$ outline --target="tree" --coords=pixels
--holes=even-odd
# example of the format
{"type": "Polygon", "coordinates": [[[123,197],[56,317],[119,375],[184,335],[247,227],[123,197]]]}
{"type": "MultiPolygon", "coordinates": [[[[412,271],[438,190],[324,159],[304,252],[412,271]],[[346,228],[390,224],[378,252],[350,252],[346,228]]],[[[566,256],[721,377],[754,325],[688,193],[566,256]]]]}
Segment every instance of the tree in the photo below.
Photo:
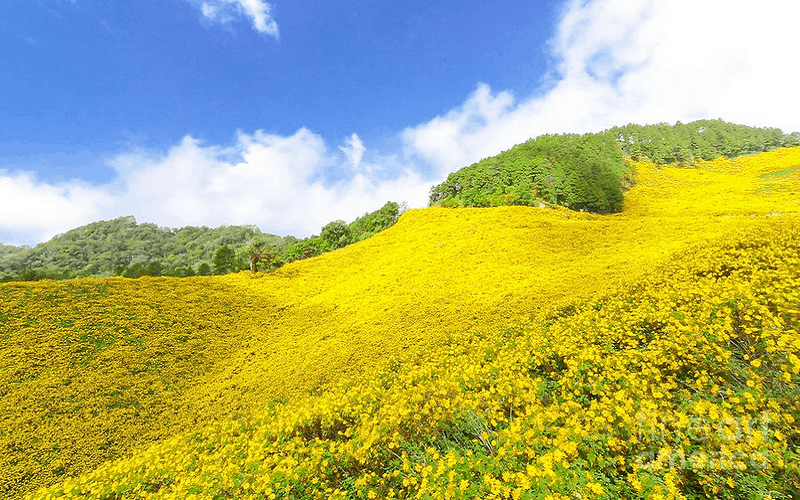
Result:
{"type": "Polygon", "coordinates": [[[259,270],[267,272],[274,270],[283,265],[283,263],[279,257],[277,249],[273,246],[269,245],[264,248],[261,255],[259,270]]]}
{"type": "Polygon", "coordinates": [[[349,244],[350,242],[351,235],[349,227],[343,220],[336,220],[325,225],[321,231],[320,237],[328,243],[333,248],[340,248],[349,244]]]}
{"type": "Polygon", "coordinates": [[[276,248],[271,245],[267,245],[261,241],[255,241],[248,247],[250,270],[254,273],[259,270],[264,271],[270,271],[282,265],[277,257],[278,253],[276,248]]]}
{"type": "Polygon", "coordinates": [[[215,253],[212,261],[214,274],[227,274],[236,271],[238,266],[236,264],[235,252],[229,247],[226,245],[222,245],[215,253]]]}
{"type": "Polygon", "coordinates": [[[371,213],[368,213],[349,224],[350,236],[350,243],[360,241],[393,225],[397,220],[401,211],[400,207],[397,203],[389,201],[383,207],[371,213]]]}
{"type": "Polygon", "coordinates": [[[156,260],[152,260],[145,266],[144,273],[145,275],[154,276],[160,276],[163,272],[162,265],[160,261],[156,260]]]}
{"type": "Polygon", "coordinates": [[[124,271],[123,276],[127,278],[137,278],[142,276],[145,272],[144,265],[140,262],[136,262],[130,266],[124,271]]]}
{"type": "Polygon", "coordinates": [[[265,246],[262,241],[253,241],[248,247],[250,271],[254,273],[257,271],[258,264],[264,257],[264,252],[265,246]]]}
{"type": "Polygon", "coordinates": [[[299,241],[286,250],[285,255],[285,259],[288,261],[300,260],[310,258],[321,254],[332,249],[327,242],[318,236],[312,236],[312,237],[299,241]]]}

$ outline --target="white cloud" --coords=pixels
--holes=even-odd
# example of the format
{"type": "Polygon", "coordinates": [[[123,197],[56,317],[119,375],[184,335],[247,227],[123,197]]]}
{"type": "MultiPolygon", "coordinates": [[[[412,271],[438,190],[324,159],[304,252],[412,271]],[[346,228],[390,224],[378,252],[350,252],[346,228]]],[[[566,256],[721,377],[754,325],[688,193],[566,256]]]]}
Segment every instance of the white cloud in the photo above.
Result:
{"type": "Polygon", "coordinates": [[[508,92],[494,93],[482,83],[461,107],[402,132],[407,151],[429,161],[441,175],[510,147],[529,138],[544,133],[597,131],[617,124],[687,121],[703,118],[719,118],[748,125],[782,127],[786,132],[800,130],[800,100],[796,99],[796,72],[792,60],[795,21],[800,15],[800,4],[775,0],[756,3],[725,0],[680,0],[660,1],[611,0],[573,1],[568,5],[550,45],[558,63],[551,78],[552,89],[541,96],[516,101],[508,92]]]}
{"type": "Polygon", "coordinates": [[[106,207],[113,203],[113,198],[104,190],[76,181],[59,184],[51,184],[37,180],[34,175],[26,172],[11,173],[0,170],[0,232],[12,237],[6,239],[5,243],[33,243],[44,241],[61,232],[94,221],[96,216],[106,207]]]}
{"type": "MultiPolygon", "coordinates": [[[[33,243],[90,221],[132,214],[140,220],[174,227],[186,225],[255,224],[265,231],[303,236],[318,232],[323,224],[336,219],[351,220],[390,201],[407,201],[412,208],[426,205],[429,186],[454,170],[542,133],[595,131],[618,124],[687,121],[702,118],[720,118],[749,125],[782,127],[785,131],[800,131],[800,100],[796,99],[792,35],[800,4],[765,0],[752,9],[749,3],[711,0],[630,1],[596,0],[569,3],[550,45],[557,62],[549,76],[548,91],[521,97],[480,84],[461,106],[400,132],[403,151],[373,151],[354,133],[339,146],[330,149],[322,137],[305,128],[287,136],[241,132],[231,146],[207,145],[189,136],[165,152],[132,151],[118,156],[111,163],[118,176],[109,186],[94,187],[75,181],[59,184],[42,183],[30,174],[0,172],[0,235],[19,234],[19,242],[33,243]],[[345,172],[344,178],[332,185],[319,181],[330,171],[345,172]],[[435,179],[425,177],[432,165],[435,179]]],[[[203,3],[204,14],[219,21],[242,13],[252,18],[256,28],[273,23],[268,5],[257,1],[209,0],[203,3]]]]}
{"type": "Polygon", "coordinates": [[[378,179],[372,175],[373,165],[362,165],[362,157],[367,151],[356,134],[352,135],[342,153],[329,151],[322,137],[304,128],[289,136],[272,135],[257,131],[253,134],[239,133],[233,146],[205,145],[188,135],[163,154],[140,150],[121,154],[109,162],[118,175],[113,183],[102,187],[90,187],[77,182],[56,186],[41,182],[26,174],[0,177],[0,234],[22,234],[17,243],[35,244],[56,234],[92,221],[131,214],[139,220],[170,227],[190,225],[254,224],[268,232],[306,236],[317,233],[325,223],[338,219],[349,221],[379,208],[388,201],[405,202],[412,206],[425,206],[430,182],[409,168],[399,167],[394,175],[378,179]],[[361,171],[330,186],[316,180],[325,169],[333,167],[348,167],[363,166],[361,171]]]}
{"type": "Polygon", "coordinates": [[[345,141],[345,145],[338,147],[344,153],[353,169],[358,171],[364,152],[366,149],[358,135],[354,133],[345,141]]]}
{"type": "Polygon", "coordinates": [[[199,4],[204,17],[213,22],[227,23],[239,17],[244,16],[250,19],[256,31],[279,39],[279,31],[278,26],[272,15],[272,5],[262,0],[207,0],[200,2],[200,0],[188,0],[192,3],[199,4]]]}
{"type": "MultiPolygon", "coordinates": [[[[428,183],[411,171],[403,171],[393,179],[379,181],[362,173],[328,187],[312,179],[325,168],[345,161],[340,155],[329,152],[323,139],[307,129],[301,129],[291,136],[271,135],[258,131],[253,134],[239,133],[234,147],[203,146],[197,139],[186,137],[163,157],[155,158],[141,152],[119,157],[114,164],[127,191],[117,199],[115,209],[120,213],[131,213],[141,219],[175,227],[186,225],[255,224],[265,231],[306,236],[317,232],[326,223],[336,219],[350,220],[380,207],[387,201],[406,201],[421,206],[426,203],[419,193],[427,193],[428,183]],[[234,155],[239,161],[229,161],[234,155]]],[[[355,133],[344,153],[348,162],[353,163],[354,155],[360,164],[365,148],[355,133]]]]}
{"type": "Polygon", "coordinates": [[[187,137],[178,145],[172,148],[165,157],[154,160],[140,153],[120,158],[117,162],[135,166],[134,168],[118,167],[128,192],[120,202],[125,213],[134,213],[146,220],[158,220],[165,224],[176,226],[189,224],[202,225],[266,223],[285,227],[282,219],[295,219],[302,211],[303,200],[300,191],[304,189],[314,190],[316,186],[307,184],[304,180],[324,163],[326,154],[324,143],[320,137],[303,128],[289,137],[269,135],[258,132],[252,135],[239,134],[236,145],[231,149],[202,145],[195,139],[187,137]],[[233,163],[227,160],[233,153],[244,160],[233,163]]]}
{"type": "Polygon", "coordinates": [[[498,152],[494,144],[505,142],[507,138],[502,124],[507,120],[509,109],[514,100],[511,94],[502,92],[493,97],[490,88],[482,83],[462,106],[417,127],[409,128],[402,133],[403,141],[410,146],[409,153],[419,155],[438,168],[437,172],[441,177],[448,172],[489,154],[498,152]]]}

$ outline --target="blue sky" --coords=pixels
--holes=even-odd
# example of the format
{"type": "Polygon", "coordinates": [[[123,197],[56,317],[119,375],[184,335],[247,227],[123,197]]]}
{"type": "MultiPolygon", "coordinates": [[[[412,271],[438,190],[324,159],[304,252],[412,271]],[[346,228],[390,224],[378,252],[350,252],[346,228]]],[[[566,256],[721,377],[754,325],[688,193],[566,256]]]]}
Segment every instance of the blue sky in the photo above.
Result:
{"type": "Polygon", "coordinates": [[[790,54],[795,52],[793,19],[799,18],[795,2],[768,0],[759,3],[683,0],[505,1],[354,1],[337,4],[319,1],[253,0],[6,0],[0,4],[0,242],[32,245],[78,225],[128,214],[164,226],[256,224],[264,231],[307,236],[334,218],[350,220],[391,200],[424,207],[429,187],[454,170],[542,133],[595,131],[618,124],[717,118],[753,125],[800,130],[800,108],[790,54]]]}

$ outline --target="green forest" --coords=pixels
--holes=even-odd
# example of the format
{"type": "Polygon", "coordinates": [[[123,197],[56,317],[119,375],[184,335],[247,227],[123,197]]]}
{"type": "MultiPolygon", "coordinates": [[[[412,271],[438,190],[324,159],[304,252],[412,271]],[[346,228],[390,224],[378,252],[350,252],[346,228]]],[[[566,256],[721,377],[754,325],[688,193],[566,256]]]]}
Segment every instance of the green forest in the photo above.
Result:
{"type": "Polygon", "coordinates": [[[5,245],[0,244],[0,282],[85,277],[123,276],[133,278],[145,275],[185,276],[223,274],[249,269],[266,271],[279,267],[286,262],[308,258],[357,242],[394,224],[400,214],[401,206],[394,202],[387,202],[383,207],[348,224],[341,220],[330,222],[321,228],[320,234],[302,239],[291,236],[280,236],[261,232],[257,226],[223,226],[215,228],[187,226],[177,229],[161,227],[151,223],[138,223],[133,216],[120,217],[109,221],[99,221],[68,231],[34,247],[5,245]]]}
{"type": "Polygon", "coordinates": [[[626,157],[636,160],[650,160],[656,163],[688,167],[696,159],[712,160],[720,156],[731,158],[800,144],[800,133],[784,134],[779,128],[760,128],[734,124],[719,120],[701,120],[685,124],[628,125],[588,134],[547,134],[527,141],[497,155],[483,160],[450,174],[444,182],[431,188],[429,204],[449,207],[466,206],[530,205],[546,203],[565,206],[571,209],[600,213],[618,212],[622,209],[623,191],[631,185],[626,157]]]}
{"type": "Polygon", "coordinates": [[[602,133],[612,136],[621,146],[624,154],[635,160],[649,159],[655,163],[689,167],[694,159],[712,160],[720,156],[731,158],[800,145],[800,131],[785,135],[780,128],[759,128],[730,123],[718,120],[700,120],[684,124],[677,122],[674,126],[664,123],[643,126],[631,124],[620,127],[614,127],[602,133]]]}

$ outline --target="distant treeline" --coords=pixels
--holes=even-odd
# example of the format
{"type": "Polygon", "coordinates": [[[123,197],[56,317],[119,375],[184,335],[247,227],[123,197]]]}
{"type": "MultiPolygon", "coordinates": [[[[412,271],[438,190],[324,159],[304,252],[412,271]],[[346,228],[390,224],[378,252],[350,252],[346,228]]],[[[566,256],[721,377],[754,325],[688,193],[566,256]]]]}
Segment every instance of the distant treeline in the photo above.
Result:
{"type": "Polygon", "coordinates": [[[0,282],[46,279],[65,279],[90,276],[99,277],[115,275],[129,277],[152,275],[186,276],[220,274],[249,269],[270,270],[290,261],[311,257],[361,240],[394,224],[400,213],[400,204],[389,202],[379,210],[369,213],[349,224],[339,220],[325,225],[320,234],[304,239],[288,236],[283,237],[261,232],[257,226],[225,226],[214,228],[189,226],[178,229],[164,228],[151,223],[139,223],[131,216],[96,222],[71,230],[35,247],[0,245],[0,282]]]}
{"type": "Polygon", "coordinates": [[[700,120],[686,124],[627,125],[592,134],[550,134],[531,139],[493,157],[484,159],[449,175],[446,181],[431,188],[429,200],[431,205],[460,206],[534,205],[544,202],[598,213],[619,212],[622,208],[623,190],[630,186],[628,166],[623,157],[688,167],[698,158],[709,160],[722,156],[729,158],[787,147],[800,145],[800,133],[785,134],[778,128],[759,128],[733,124],[718,120],[700,120]]]}
{"type": "Polygon", "coordinates": [[[678,122],[674,126],[664,123],[644,126],[631,124],[621,127],[614,127],[603,133],[610,135],[619,142],[624,154],[635,160],[647,159],[655,163],[689,166],[694,159],[712,160],[721,156],[729,158],[769,151],[784,147],[800,146],[800,132],[785,134],[779,128],[759,128],[729,123],[721,120],[699,120],[686,124],[678,122]]]}

